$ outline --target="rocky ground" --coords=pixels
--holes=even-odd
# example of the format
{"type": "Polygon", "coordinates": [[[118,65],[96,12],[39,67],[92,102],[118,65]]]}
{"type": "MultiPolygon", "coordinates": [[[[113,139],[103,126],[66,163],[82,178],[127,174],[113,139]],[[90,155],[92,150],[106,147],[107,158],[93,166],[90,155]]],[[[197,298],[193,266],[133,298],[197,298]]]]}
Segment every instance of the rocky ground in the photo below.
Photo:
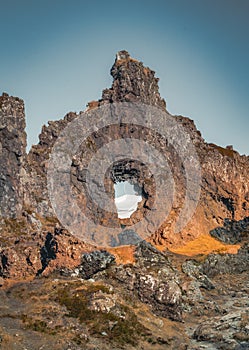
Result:
{"type": "Polygon", "coordinates": [[[210,350],[217,349],[232,350],[249,349],[249,249],[247,244],[243,243],[244,247],[236,255],[224,254],[199,255],[191,258],[169,252],[162,253],[144,240],[135,247],[134,263],[124,264],[117,264],[114,255],[106,251],[95,251],[91,253],[84,253],[80,264],[73,268],[58,268],[52,272],[17,282],[5,279],[0,291],[0,340],[1,349],[25,350],[54,349],[72,350],[81,349],[87,350],[152,349],[184,349],[193,350],[206,349],[210,350]]]}

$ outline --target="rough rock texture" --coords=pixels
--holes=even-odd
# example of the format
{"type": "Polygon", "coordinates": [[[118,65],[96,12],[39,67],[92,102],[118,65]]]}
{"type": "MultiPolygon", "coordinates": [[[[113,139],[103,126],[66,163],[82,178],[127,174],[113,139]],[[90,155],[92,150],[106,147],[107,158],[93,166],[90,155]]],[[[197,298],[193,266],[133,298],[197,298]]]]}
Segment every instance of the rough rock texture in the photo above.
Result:
{"type": "Polygon", "coordinates": [[[93,247],[88,246],[71,235],[54,220],[49,221],[27,214],[27,217],[23,217],[19,219],[5,219],[0,232],[1,239],[0,256],[0,277],[4,277],[5,281],[9,278],[18,280],[37,276],[42,274],[46,275],[57,269],[71,268],[75,267],[80,263],[83,252],[92,251],[93,247]],[[32,219],[32,224],[29,223],[32,219]]]}
{"type": "Polygon", "coordinates": [[[25,129],[26,125],[24,107],[24,101],[15,97],[10,97],[8,94],[4,93],[0,97],[0,217],[5,217],[14,218],[21,215],[23,204],[23,188],[21,184],[22,169],[24,157],[26,153],[26,136],[25,129]]]}
{"type": "Polygon", "coordinates": [[[53,213],[48,196],[47,187],[47,165],[52,148],[61,131],[63,130],[68,123],[77,117],[77,114],[70,112],[63,119],[56,121],[49,121],[48,126],[44,125],[39,136],[39,142],[37,145],[33,145],[26,158],[26,161],[24,165],[25,177],[23,181],[25,200],[26,206],[27,206],[36,212],[40,213],[44,216],[53,216],[53,213]]]}
{"type": "MultiPolygon", "coordinates": [[[[202,178],[200,199],[194,215],[188,224],[180,235],[174,235],[171,230],[171,226],[169,225],[162,229],[155,237],[155,241],[158,243],[168,242],[170,244],[176,244],[186,240],[190,237],[195,237],[202,233],[205,234],[216,228],[223,225],[225,219],[234,220],[242,220],[248,216],[249,205],[248,188],[249,180],[248,182],[249,160],[247,156],[241,156],[236,152],[232,150],[222,148],[212,144],[207,144],[198,136],[198,132],[192,128],[193,142],[197,150],[202,168],[202,178]]],[[[191,126],[192,127],[189,120],[185,125],[189,131],[191,126]]]]}
{"type": "MultiPolygon", "coordinates": [[[[127,160],[114,164],[106,180],[109,193],[113,196],[113,182],[127,179],[133,183],[137,184],[144,193],[143,200],[138,209],[128,220],[118,220],[117,215],[111,215],[97,207],[84,193],[84,171],[93,155],[98,150],[110,139],[114,140],[127,137],[132,137],[144,140],[163,153],[167,155],[169,164],[175,180],[176,192],[172,210],[161,227],[152,236],[152,241],[157,244],[162,244],[167,246],[179,245],[201,234],[206,234],[222,225],[225,219],[234,220],[242,220],[249,215],[249,190],[248,185],[249,161],[247,156],[241,156],[230,147],[224,148],[211,144],[206,144],[191,119],[180,116],[174,117],[188,132],[198,154],[202,169],[201,195],[195,214],[185,229],[179,234],[174,234],[174,226],[183,203],[185,188],[185,182],[180,160],[173,148],[168,145],[157,135],[153,131],[124,125],[113,125],[95,133],[85,142],[81,146],[77,154],[72,161],[72,185],[77,194],[79,202],[88,217],[97,222],[119,226],[121,222],[128,226],[137,222],[153,208],[155,189],[152,175],[146,165],[138,162],[127,160]]],[[[158,79],[154,77],[154,72],[148,68],[144,67],[142,63],[132,59],[126,51],[122,51],[117,54],[116,60],[111,70],[113,81],[112,87],[103,91],[102,98],[98,101],[89,102],[88,111],[101,106],[123,101],[142,102],[166,110],[166,104],[159,94],[158,85],[158,79]]],[[[46,179],[46,171],[49,154],[61,130],[71,121],[78,116],[74,113],[69,113],[63,120],[52,122],[43,127],[38,146],[33,146],[27,157],[26,168],[25,200],[30,206],[43,215],[53,215],[47,196],[46,179]]],[[[113,242],[114,247],[119,242],[113,242]]]]}
{"type": "Polygon", "coordinates": [[[249,343],[249,312],[241,313],[240,310],[221,317],[217,317],[210,319],[198,326],[194,333],[194,338],[200,341],[207,341],[215,344],[215,348],[218,349],[236,350],[248,349],[249,343]]]}
{"type": "MultiPolygon", "coordinates": [[[[113,266],[112,270],[107,272],[107,276],[110,275],[116,280],[124,285],[131,295],[134,293],[143,303],[150,305],[152,312],[163,317],[169,317],[170,319],[178,321],[182,319],[182,308],[181,310],[182,292],[180,286],[180,278],[177,270],[172,265],[167,256],[159,251],[150,244],[144,241],[137,245],[135,252],[135,264],[131,266],[113,266]]],[[[104,277],[100,274],[100,278],[104,277]]]]}
{"type": "Polygon", "coordinates": [[[247,217],[243,219],[238,221],[226,219],[224,222],[224,226],[222,227],[218,227],[210,231],[211,236],[225,243],[234,244],[240,242],[246,238],[248,238],[249,232],[249,217],[247,217]]]}
{"type": "Polygon", "coordinates": [[[193,261],[194,260],[188,260],[190,261],[186,261],[182,266],[182,271],[190,277],[197,280],[198,282],[198,287],[207,289],[208,290],[215,288],[212,282],[201,270],[200,266],[193,261]]]}
{"type": "MultiPolygon", "coordinates": [[[[123,138],[132,136],[146,141],[168,156],[168,160],[176,181],[176,196],[171,213],[160,229],[152,234],[151,241],[157,244],[170,245],[184,244],[188,240],[211,230],[215,237],[237,237],[235,238],[222,238],[226,242],[231,243],[242,237],[247,230],[249,194],[248,184],[249,164],[248,157],[241,156],[230,147],[225,149],[212,144],[206,144],[191,119],[176,115],[176,119],[187,130],[198,153],[202,168],[202,184],[200,200],[195,214],[187,227],[179,234],[174,234],[174,223],[181,207],[185,184],[180,161],[174,149],[154,132],[145,128],[128,127],[124,125],[113,125],[95,133],[81,146],[77,155],[72,161],[72,186],[87,214],[94,220],[107,224],[123,225],[127,228],[117,235],[118,241],[113,240],[112,245],[128,244],[136,238],[136,233],[129,229],[129,225],[137,222],[153,208],[155,191],[153,177],[146,165],[134,160],[125,160],[114,164],[107,175],[108,179],[106,183],[109,193],[113,196],[113,183],[127,179],[138,186],[143,194],[143,200],[131,218],[123,221],[100,210],[87,198],[81,195],[84,188],[84,168],[93,155],[107,140],[123,138]],[[226,219],[224,228],[216,228],[224,223],[226,219]]],[[[48,199],[46,177],[48,160],[51,150],[61,131],[79,115],[70,112],[62,120],[50,122],[42,128],[38,145],[34,146],[25,158],[26,135],[24,130],[25,122],[23,101],[4,94],[0,99],[1,113],[1,175],[0,192],[2,216],[17,217],[16,221],[7,224],[5,220],[1,220],[0,231],[10,237],[15,226],[15,234],[28,234],[28,239],[39,236],[39,243],[32,254],[42,266],[37,266],[32,270],[29,261],[29,253],[21,252],[14,240],[7,248],[3,241],[2,256],[8,256],[8,271],[14,271],[7,275],[18,275],[16,260],[27,262],[22,266],[33,272],[49,270],[50,266],[61,266],[60,256],[67,256],[67,252],[58,251],[50,254],[45,238],[52,230],[43,229],[38,215],[52,219],[53,213],[48,199]],[[23,257],[13,258],[17,250],[23,257]],[[24,210],[28,210],[27,216],[24,210]]],[[[112,88],[103,91],[102,99],[89,105],[89,110],[102,105],[111,105],[115,102],[125,101],[142,102],[165,110],[166,106],[158,91],[158,80],[152,71],[141,63],[131,58],[127,52],[122,51],[117,54],[116,60],[111,70],[113,81],[112,88]]],[[[65,250],[69,237],[63,233],[61,243],[65,250]]],[[[80,258],[82,245],[75,243],[76,255],[80,258]]],[[[26,239],[21,237],[21,242],[26,239]]]]}
{"type": "MultiPolygon", "coordinates": [[[[176,235],[174,231],[174,225],[182,205],[186,186],[181,160],[174,148],[160,135],[150,129],[116,123],[95,132],[81,145],[72,160],[71,175],[73,193],[90,218],[105,225],[114,224],[120,231],[111,246],[136,242],[136,247],[109,248],[110,252],[86,244],[61,227],[54,215],[48,198],[46,178],[49,156],[60,132],[79,115],[71,112],[62,120],[51,122],[42,128],[38,145],[32,147],[28,155],[24,154],[26,143],[24,109],[23,100],[3,94],[0,98],[0,324],[0,348],[5,349],[43,349],[41,348],[83,350],[152,350],[249,349],[248,303],[249,283],[248,274],[249,158],[240,155],[230,147],[224,148],[205,142],[191,119],[180,116],[174,117],[185,129],[196,148],[202,169],[201,195],[195,214],[186,228],[176,235]],[[109,141],[132,137],[148,142],[166,156],[175,181],[176,194],[170,215],[156,232],[151,232],[151,242],[162,248],[184,244],[195,237],[211,232],[212,236],[226,243],[240,243],[242,247],[237,254],[212,254],[208,256],[197,255],[194,259],[167,251],[161,252],[148,242],[141,240],[131,226],[153,209],[156,190],[153,174],[144,163],[135,159],[125,159],[114,163],[105,175],[105,188],[112,199],[114,194],[113,183],[129,179],[143,195],[143,199],[130,219],[123,220],[100,209],[84,194],[85,170],[94,153],[109,141]],[[120,264],[114,258],[129,254],[127,261],[120,264]],[[20,281],[12,286],[13,281],[20,281]]],[[[87,112],[82,115],[87,118],[88,112],[100,107],[114,108],[114,102],[137,102],[157,107],[167,113],[165,101],[160,97],[157,79],[152,71],[130,57],[126,51],[120,51],[111,70],[113,81],[112,87],[103,91],[101,100],[89,102],[87,112]]]]}
{"type": "MultiPolygon", "coordinates": [[[[77,268],[71,268],[65,276],[62,270],[37,278],[30,282],[17,284],[0,290],[0,330],[4,349],[11,348],[15,342],[17,349],[47,346],[60,350],[68,348],[76,350],[90,350],[94,349],[121,350],[179,349],[183,350],[248,349],[249,342],[248,333],[249,325],[248,320],[248,295],[249,289],[248,270],[230,275],[221,270],[217,276],[208,278],[202,269],[206,262],[202,257],[190,260],[181,256],[161,252],[146,242],[140,242],[136,247],[134,264],[124,265],[108,264],[113,258],[109,253],[97,251],[90,254],[85,254],[77,268]],[[81,274],[75,272],[80,269],[92,271],[90,279],[83,279],[81,274]],[[103,265],[99,266],[101,260],[103,265]]],[[[54,237],[49,236],[43,244],[49,252],[54,237]]]]}
{"type": "Polygon", "coordinates": [[[226,349],[230,350],[239,349],[249,349],[249,307],[248,298],[249,286],[248,243],[239,250],[238,254],[212,254],[204,259],[187,260],[182,265],[183,272],[197,280],[197,284],[190,283],[183,298],[184,299],[186,315],[185,322],[190,323],[187,327],[189,332],[192,336],[192,345],[191,349],[195,350],[200,349],[226,349]],[[202,284],[203,276],[205,281],[212,287],[208,289],[206,283],[202,284]]]}
{"type": "Polygon", "coordinates": [[[115,261],[115,257],[113,255],[106,251],[95,251],[91,253],[85,253],[82,257],[81,265],[79,267],[75,272],[83,278],[88,279],[98,272],[104,270],[108,267],[115,261]]]}
{"type": "Polygon", "coordinates": [[[154,77],[155,72],[148,68],[143,66],[142,62],[140,62],[130,57],[129,53],[124,50],[117,53],[115,62],[111,70],[111,74],[113,78],[112,88],[103,90],[102,98],[99,102],[100,105],[104,103],[123,102],[140,102],[166,109],[166,102],[160,97],[158,85],[159,79],[154,77]]]}
{"type": "Polygon", "coordinates": [[[213,254],[209,255],[205,261],[202,266],[202,271],[209,276],[214,276],[221,273],[230,274],[239,274],[243,272],[249,271],[249,245],[247,244],[237,252],[239,254],[223,254],[225,255],[213,254]]]}
{"type": "MultiPolygon", "coordinates": [[[[113,182],[128,180],[140,188],[143,194],[143,199],[135,213],[129,219],[119,220],[117,215],[111,215],[97,207],[93,201],[84,195],[84,170],[94,153],[104,145],[110,139],[115,140],[128,137],[134,137],[148,142],[154,147],[167,156],[169,165],[174,176],[176,193],[172,209],[169,216],[158,230],[152,233],[151,242],[167,246],[183,244],[187,241],[201,234],[208,234],[211,229],[214,236],[228,236],[223,229],[232,231],[232,235],[241,237],[245,233],[247,222],[245,218],[249,216],[249,191],[248,184],[249,164],[248,157],[240,155],[230,147],[224,148],[211,144],[206,144],[191,119],[180,116],[175,116],[176,120],[185,128],[197,150],[202,168],[201,196],[194,216],[185,229],[178,234],[174,234],[174,225],[183,202],[185,190],[184,174],[179,157],[173,148],[155,132],[146,128],[130,127],[126,125],[113,125],[96,132],[80,146],[78,153],[72,160],[71,176],[73,190],[82,208],[91,219],[108,226],[113,225],[119,228],[121,223],[126,227],[112,242],[113,246],[139,240],[129,226],[139,221],[149,212],[154,209],[154,198],[156,189],[152,174],[145,164],[135,160],[125,160],[114,163],[106,177],[106,188],[110,196],[114,195],[113,182]],[[219,229],[223,224],[226,219],[224,228],[219,229]]],[[[0,132],[1,142],[1,188],[0,195],[2,216],[8,215],[12,217],[18,216],[16,224],[8,225],[2,219],[0,229],[3,233],[9,228],[8,235],[10,235],[13,226],[19,227],[18,220],[22,222],[24,209],[29,212],[28,219],[32,229],[25,229],[29,234],[36,231],[41,234],[40,220],[35,217],[40,215],[49,219],[54,215],[48,198],[46,176],[49,156],[52,148],[60,133],[66,126],[78,116],[76,113],[68,113],[63,120],[49,122],[47,126],[43,126],[38,145],[32,147],[29,153],[25,158],[25,147],[26,143],[24,109],[22,101],[4,94],[1,98],[1,128],[0,132]]],[[[166,106],[158,91],[158,80],[149,68],[144,67],[142,63],[131,58],[127,52],[122,51],[117,54],[116,60],[111,70],[113,81],[111,89],[104,90],[102,99],[89,104],[88,111],[102,105],[112,106],[113,102],[128,101],[142,102],[165,110],[166,106]]],[[[47,265],[56,266],[59,255],[52,259],[46,257],[45,251],[38,251],[38,261],[43,254],[43,266],[47,265]]],[[[45,230],[39,244],[43,244],[49,231],[45,230]]],[[[233,243],[234,239],[224,238],[226,242],[233,243]]],[[[7,247],[15,251],[16,247],[7,247]]],[[[141,151],[138,147],[137,154],[141,151]]],[[[80,249],[77,254],[81,254],[80,249]]]]}

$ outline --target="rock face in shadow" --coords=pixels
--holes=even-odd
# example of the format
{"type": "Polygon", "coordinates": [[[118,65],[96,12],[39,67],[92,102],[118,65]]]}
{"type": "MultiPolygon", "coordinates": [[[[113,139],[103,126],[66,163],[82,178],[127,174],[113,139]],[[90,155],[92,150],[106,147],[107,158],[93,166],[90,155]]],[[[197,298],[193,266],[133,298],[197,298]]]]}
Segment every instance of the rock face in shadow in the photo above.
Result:
{"type": "Polygon", "coordinates": [[[49,121],[48,126],[44,125],[39,136],[39,142],[37,145],[33,145],[26,158],[26,161],[24,165],[24,169],[26,174],[26,180],[23,185],[24,185],[25,202],[29,208],[47,217],[54,215],[49,199],[47,188],[47,165],[52,148],[60,133],[68,124],[77,117],[77,114],[70,112],[63,119],[56,121],[49,121]]]}
{"type": "Polygon", "coordinates": [[[224,226],[216,228],[210,231],[211,236],[225,243],[231,244],[235,244],[241,242],[243,239],[248,238],[249,234],[249,217],[247,217],[243,219],[238,221],[226,219],[224,222],[224,226]]]}
{"type": "Polygon", "coordinates": [[[97,250],[91,253],[85,253],[82,257],[81,265],[77,268],[76,273],[85,279],[89,279],[97,273],[108,268],[115,261],[115,257],[113,255],[106,251],[99,251],[97,250]]]}
{"type": "Polygon", "coordinates": [[[12,97],[5,93],[0,96],[0,217],[15,218],[21,215],[23,206],[23,198],[24,194],[21,179],[25,154],[26,154],[26,136],[25,129],[26,125],[24,107],[24,102],[20,98],[12,97]]]}
{"type": "Polygon", "coordinates": [[[41,261],[42,267],[37,273],[37,275],[39,275],[47,268],[50,261],[56,259],[56,255],[58,251],[58,244],[56,239],[49,231],[46,236],[45,242],[41,249],[40,250],[41,261]]]}

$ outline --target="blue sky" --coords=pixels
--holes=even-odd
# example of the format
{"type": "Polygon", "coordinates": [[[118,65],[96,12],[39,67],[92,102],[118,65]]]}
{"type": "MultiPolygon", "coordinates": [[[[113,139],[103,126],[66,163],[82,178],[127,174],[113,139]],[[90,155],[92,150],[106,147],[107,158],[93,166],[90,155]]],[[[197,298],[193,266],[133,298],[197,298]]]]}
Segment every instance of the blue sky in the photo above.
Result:
{"type": "Polygon", "coordinates": [[[231,144],[242,154],[249,154],[248,132],[249,128],[249,23],[248,19],[249,1],[245,0],[164,0],[142,1],[52,0],[33,1],[29,0],[0,0],[0,29],[1,35],[0,76],[0,93],[5,92],[25,99],[29,146],[38,141],[38,135],[42,127],[47,121],[62,118],[67,112],[84,110],[88,101],[100,98],[102,89],[111,86],[111,77],[109,73],[117,51],[125,48],[133,56],[154,70],[160,79],[160,93],[165,99],[170,113],[183,115],[195,120],[197,126],[206,140],[224,146],[231,144]]]}

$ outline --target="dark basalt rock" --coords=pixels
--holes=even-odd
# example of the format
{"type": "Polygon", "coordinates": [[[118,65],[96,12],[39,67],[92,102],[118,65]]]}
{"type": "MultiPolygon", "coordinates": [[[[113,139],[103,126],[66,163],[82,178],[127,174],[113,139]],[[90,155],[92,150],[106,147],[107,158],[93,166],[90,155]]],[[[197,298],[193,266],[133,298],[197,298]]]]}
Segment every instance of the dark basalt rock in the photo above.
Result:
{"type": "Polygon", "coordinates": [[[21,177],[21,173],[23,166],[24,158],[26,154],[26,136],[25,129],[26,125],[23,100],[16,97],[12,97],[5,93],[0,96],[0,217],[14,218],[20,216],[22,212],[24,195],[21,177]]]}
{"type": "Polygon", "coordinates": [[[222,227],[214,228],[216,229],[210,231],[211,236],[225,243],[231,244],[235,244],[240,242],[245,238],[249,236],[249,217],[245,217],[244,219],[238,221],[226,219],[224,221],[224,226],[222,227]]]}
{"type": "Polygon", "coordinates": [[[143,267],[155,266],[160,267],[164,266],[169,266],[171,267],[169,260],[169,258],[163,253],[146,241],[143,241],[138,244],[136,248],[135,253],[136,264],[143,267]]]}
{"type": "Polygon", "coordinates": [[[49,232],[48,232],[46,236],[45,243],[43,247],[41,248],[40,252],[42,268],[37,272],[37,275],[39,275],[47,268],[50,261],[56,259],[56,255],[58,251],[58,244],[56,239],[54,235],[49,232]]]}
{"type": "Polygon", "coordinates": [[[8,257],[3,250],[0,254],[0,277],[5,278],[3,277],[8,277],[8,257]]]}
{"type": "Polygon", "coordinates": [[[215,288],[212,282],[201,270],[202,266],[198,264],[194,261],[193,260],[189,260],[182,264],[182,271],[188,275],[188,276],[197,280],[199,285],[199,287],[204,288],[208,290],[214,289],[215,288]]]}
{"type": "Polygon", "coordinates": [[[143,66],[143,63],[131,58],[127,51],[124,50],[117,53],[115,62],[111,70],[111,74],[114,80],[111,89],[105,89],[102,94],[102,99],[99,103],[126,102],[135,102],[137,101],[164,109],[166,108],[165,100],[160,97],[158,83],[159,79],[155,77],[155,72],[148,68],[143,66]]]}
{"type": "Polygon", "coordinates": [[[112,275],[131,293],[135,293],[141,301],[149,305],[155,314],[163,317],[167,317],[173,320],[180,321],[182,320],[182,309],[181,305],[182,299],[182,292],[180,286],[180,280],[179,275],[176,269],[174,269],[166,255],[162,253],[145,241],[143,241],[137,245],[135,254],[136,262],[134,266],[123,266],[113,267],[112,275]]]}
{"type": "Polygon", "coordinates": [[[111,264],[115,262],[115,257],[111,254],[109,252],[102,250],[104,251],[94,251],[91,253],[87,253],[82,256],[82,260],[81,264],[77,269],[77,274],[79,274],[82,278],[87,279],[91,278],[93,276],[97,273],[104,270],[110,266],[111,264]]]}
{"type": "Polygon", "coordinates": [[[237,252],[239,254],[221,254],[223,255],[216,254],[212,254],[208,256],[203,264],[202,263],[201,271],[209,277],[213,277],[219,274],[239,274],[245,271],[249,271],[249,245],[247,244],[237,252]]]}
{"type": "Polygon", "coordinates": [[[123,230],[117,235],[117,239],[112,238],[111,245],[113,247],[125,245],[132,245],[136,244],[141,241],[141,237],[139,237],[137,233],[133,230],[123,230]]]}

